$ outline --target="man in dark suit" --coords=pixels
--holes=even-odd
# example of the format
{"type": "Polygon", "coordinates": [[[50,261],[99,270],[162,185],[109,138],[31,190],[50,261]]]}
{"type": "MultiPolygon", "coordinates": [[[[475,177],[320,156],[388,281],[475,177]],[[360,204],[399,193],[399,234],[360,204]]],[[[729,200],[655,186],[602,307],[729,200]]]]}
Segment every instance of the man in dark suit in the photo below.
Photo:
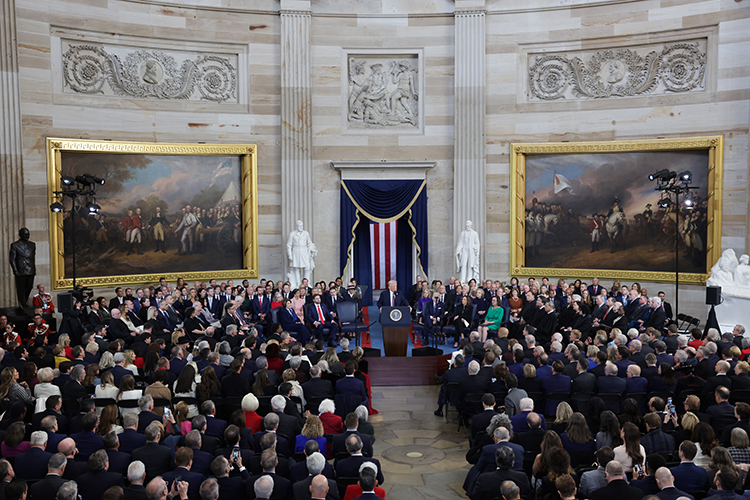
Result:
{"type": "MultiPolygon", "coordinates": [[[[553,375],[544,379],[541,383],[546,394],[570,394],[571,388],[571,378],[563,374],[564,364],[560,359],[552,363],[553,375]]],[[[560,401],[548,399],[546,403],[545,412],[548,415],[554,415],[556,412],[556,408],[560,401]]]]}
{"type": "Polygon", "coordinates": [[[126,475],[129,485],[124,490],[124,500],[148,500],[145,484],[146,473],[144,464],[139,461],[134,461],[128,466],[126,475]]]}
{"type": "Polygon", "coordinates": [[[596,377],[592,374],[588,372],[589,362],[587,358],[583,357],[576,362],[576,370],[578,374],[571,382],[571,394],[594,394],[596,391],[596,377]]]}
{"type": "Polygon", "coordinates": [[[512,470],[514,463],[515,457],[512,449],[506,446],[496,448],[494,455],[496,470],[480,473],[477,477],[474,483],[467,492],[468,495],[471,500],[491,500],[497,497],[499,491],[501,486],[504,481],[512,481],[518,486],[520,494],[522,498],[529,498],[531,494],[531,490],[528,478],[524,472],[516,470],[512,470]]]}
{"type": "Polygon", "coordinates": [[[304,344],[311,338],[310,332],[303,322],[296,313],[290,300],[285,299],[284,304],[280,309],[278,313],[278,319],[283,329],[291,334],[294,338],[296,340],[304,344]]]}
{"type": "MultiPolygon", "coordinates": [[[[534,400],[528,397],[524,397],[519,401],[518,405],[520,412],[510,418],[514,433],[523,433],[529,431],[528,421],[528,417],[534,410],[534,400]]],[[[540,414],[536,414],[540,417],[540,426],[543,430],[547,431],[546,422],[544,416],[540,414]]]]}
{"type": "Polygon", "coordinates": [[[223,439],[223,433],[227,426],[227,422],[224,420],[216,418],[216,407],[212,400],[205,400],[201,406],[201,414],[206,417],[206,427],[205,434],[216,438],[223,439]]]}
{"type": "Polygon", "coordinates": [[[663,331],[666,319],[665,311],[661,307],[661,300],[657,297],[653,297],[649,302],[649,306],[651,311],[648,317],[644,322],[641,328],[644,332],[646,328],[653,327],[659,332],[663,331]]]}
{"type": "Polygon", "coordinates": [[[85,377],[85,368],[81,365],[75,365],[70,372],[70,380],[66,382],[62,389],[62,397],[65,404],[65,410],[67,414],[72,415],[77,414],[80,409],[80,402],[89,397],[88,391],[83,387],[82,382],[85,377]]]}
{"type": "Polygon", "coordinates": [[[306,314],[306,319],[312,326],[311,331],[317,339],[323,339],[324,330],[328,329],[329,345],[337,337],[339,329],[338,325],[334,319],[326,305],[322,303],[322,298],[320,294],[313,295],[312,304],[307,305],[306,314]]]}
{"type": "Polygon", "coordinates": [[[334,389],[330,380],[324,379],[321,378],[321,370],[317,365],[313,365],[310,370],[310,380],[302,385],[305,398],[308,401],[314,398],[321,398],[328,397],[332,398],[334,393],[334,389]]]}
{"type": "Polygon", "coordinates": [[[83,461],[88,460],[89,456],[98,450],[103,449],[103,444],[102,437],[96,434],[94,431],[98,422],[98,418],[94,411],[85,415],[83,419],[83,430],[70,436],[75,440],[78,451],[78,460],[83,461]]]}
{"type": "Polygon", "coordinates": [[[138,422],[138,415],[134,413],[128,413],[123,416],[123,423],[124,431],[118,436],[119,444],[119,451],[126,453],[131,453],[136,449],[146,445],[146,439],[144,435],[137,432],[138,422]]]}
{"type": "Polygon", "coordinates": [[[541,449],[541,444],[546,432],[542,427],[542,423],[543,417],[534,412],[529,412],[526,417],[526,421],[528,429],[526,432],[518,433],[514,435],[514,441],[522,447],[525,452],[530,452],[539,453],[541,449]]]}
{"type": "Polygon", "coordinates": [[[409,306],[407,298],[400,294],[397,289],[397,283],[394,279],[388,282],[388,290],[383,291],[378,299],[377,306],[380,311],[385,306],[390,306],[399,307],[403,306],[407,307],[409,306]]]}
{"type": "Polygon", "coordinates": [[[219,498],[238,499],[246,498],[247,485],[250,479],[250,474],[243,465],[241,455],[232,463],[223,456],[220,456],[215,458],[211,464],[211,473],[216,479],[219,485],[219,498]],[[233,468],[237,468],[239,474],[234,476],[229,476],[233,468]]]}
{"type": "Polygon", "coordinates": [[[203,442],[203,436],[199,430],[194,428],[184,438],[184,446],[181,447],[192,449],[193,453],[191,464],[191,469],[192,471],[206,476],[210,474],[210,467],[214,458],[214,454],[201,449],[203,442]]]}
{"type": "Polygon", "coordinates": [[[709,423],[713,428],[716,436],[722,436],[724,428],[732,425],[737,422],[737,418],[735,414],[735,408],[729,403],[730,393],[729,389],[720,385],[715,391],[715,396],[716,405],[709,406],[706,411],[709,417],[709,423]]]}
{"type": "Polygon", "coordinates": [[[731,446],[731,433],[734,428],[740,428],[746,431],[750,436],[750,405],[743,402],[738,402],[735,406],[735,413],[738,421],[731,425],[725,426],[719,441],[721,446],[727,447],[731,446]]]}
{"type": "Polygon", "coordinates": [[[344,367],[345,371],[345,377],[337,381],[335,389],[337,394],[349,394],[361,397],[360,398],[360,404],[367,406],[368,402],[367,391],[364,383],[353,376],[356,370],[356,365],[354,361],[351,360],[346,362],[344,367]]]}
{"type": "Polygon", "coordinates": [[[49,460],[47,466],[47,473],[45,477],[33,484],[30,488],[30,498],[37,500],[52,500],[56,498],[57,491],[66,480],[62,477],[66,468],[67,460],[64,454],[60,453],[55,453],[49,460]]]}
{"type": "MultiPolygon", "coordinates": [[[[273,491],[270,500],[284,500],[290,497],[292,492],[291,483],[288,479],[276,474],[276,466],[278,465],[277,454],[273,449],[266,449],[261,453],[260,462],[262,468],[262,472],[256,476],[252,476],[248,482],[248,488],[255,484],[257,480],[264,476],[268,476],[272,478],[274,482],[273,491]]],[[[247,493],[251,493],[250,488],[247,493]]]]}
{"type": "MultiPolygon", "coordinates": [[[[320,472],[324,469],[325,458],[319,453],[317,453],[307,459],[308,465],[308,469],[311,471],[309,476],[293,484],[293,498],[296,500],[312,500],[312,498],[330,500],[337,500],[340,498],[338,485],[335,480],[329,479],[320,472]]],[[[373,471],[373,479],[375,474],[373,471]]],[[[276,487],[274,484],[274,492],[276,487]]]]}
{"type": "Polygon", "coordinates": [[[493,394],[485,393],[482,398],[482,403],[483,411],[480,413],[472,416],[470,430],[471,428],[470,439],[471,443],[474,443],[476,436],[479,432],[485,431],[491,420],[497,413],[494,408],[495,404],[495,399],[493,394]]]}
{"type": "Polygon", "coordinates": [[[276,440],[275,449],[281,454],[287,456],[291,456],[294,451],[289,438],[285,435],[278,433],[279,420],[279,416],[277,413],[271,412],[264,417],[262,423],[264,430],[254,434],[254,448],[256,452],[260,452],[264,449],[262,445],[265,435],[270,433],[276,435],[276,440]]]}
{"type": "Polygon", "coordinates": [[[544,298],[543,303],[543,312],[540,316],[536,326],[536,335],[540,342],[540,343],[545,344],[549,343],[553,334],[557,331],[558,322],[557,315],[555,311],[554,302],[544,298]]]}
{"type": "Polygon", "coordinates": [[[333,436],[333,440],[331,452],[334,457],[340,453],[346,452],[346,440],[350,435],[355,434],[359,436],[363,444],[362,452],[367,456],[372,457],[373,453],[371,438],[368,434],[358,433],[359,420],[356,413],[349,413],[344,420],[345,428],[344,432],[333,436]]]}
{"type": "Polygon", "coordinates": [[[44,478],[47,473],[47,466],[52,454],[44,450],[47,443],[47,433],[40,430],[32,433],[30,439],[31,446],[29,450],[15,457],[14,466],[16,473],[16,477],[26,480],[38,480],[44,478]]]}
{"type": "Polygon", "coordinates": [[[622,395],[624,394],[627,387],[626,380],[618,377],[618,367],[612,363],[607,363],[605,366],[605,376],[601,377],[597,380],[597,387],[598,393],[618,393],[622,395]]]}
{"type": "Polygon", "coordinates": [[[484,472],[490,472],[496,468],[496,451],[501,448],[508,447],[512,452],[513,456],[512,469],[518,470],[522,469],[524,452],[523,448],[517,444],[509,442],[509,430],[502,426],[495,429],[493,438],[495,443],[484,446],[478,461],[467,474],[463,486],[465,491],[471,492],[478,476],[484,472]]]}
{"type": "MultiPolygon", "coordinates": [[[[306,460],[302,460],[292,465],[289,469],[288,477],[293,484],[297,483],[310,475],[310,471],[308,470],[306,460]]],[[[309,440],[305,445],[304,451],[305,457],[310,457],[313,453],[320,452],[319,444],[313,440],[309,440]]],[[[322,473],[323,475],[330,479],[336,479],[332,464],[326,461],[322,473]]]]}
{"type": "Polygon", "coordinates": [[[457,354],[453,360],[453,366],[446,371],[442,377],[442,385],[438,397],[438,408],[434,411],[434,415],[441,417],[443,416],[442,406],[447,403],[447,397],[451,398],[450,404],[457,406],[459,402],[459,391],[454,391],[449,394],[447,390],[447,385],[451,383],[460,383],[464,378],[469,376],[464,365],[465,360],[463,354],[457,354]]]}
{"type": "Polygon", "coordinates": [[[177,477],[180,481],[188,482],[188,500],[200,500],[200,487],[205,475],[192,470],[193,457],[194,451],[190,447],[185,446],[178,449],[175,455],[174,460],[176,467],[174,470],[165,473],[161,476],[166,482],[169,489],[177,477]]]}
{"type": "Polygon", "coordinates": [[[79,493],[83,500],[100,500],[103,496],[105,491],[113,486],[125,487],[122,475],[118,473],[108,471],[109,463],[105,450],[98,450],[90,456],[88,462],[91,472],[83,475],[78,479],[79,493]]]}
{"type": "Polygon", "coordinates": [[[294,440],[297,435],[301,433],[302,423],[298,418],[285,413],[285,409],[287,405],[287,401],[285,397],[281,395],[277,395],[272,398],[271,403],[273,413],[277,415],[279,419],[278,429],[277,432],[290,440],[294,440]]]}
{"type": "Polygon", "coordinates": [[[75,457],[78,452],[75,441],[71,438],[65,438],[58,446],[58,451],[63,454],[64,454],[67,460],[67,464],[64,471],[63,478],[67,480],[77,480],[82,475],[89,472],[89,468],[86,462],[76,461],[75,457]]]}
{"type": "Polygon", "coordinates": [[[592,278],[592,284],[587,287],[589,293],[592,298],[595,298],[600,295],[600,294],[603,289],[603,287],[599,284],[599,280],[597,277],[593,277],[595,278],[592,278]]]}
{"type": "Polygon", "coordinates": [[[226,398],[241,398],[251,390],[251,385],[248,379],[242,376],[241,373],[245,363],[244,358],[236,358],[230,363],[229,372],[221,381],[221,384],[226,398]]]}
{"type": "Polygon", "coordinates": [[[704,408],[705,406],[705,401],[709,400],[713,400],[712,396],[720,385],[728,389],[732,390],[732,380],[728,375],[731,368],[730,364],[726,361],[723,360],[716,363],[715,370],[716,375],[707,379],[706,383],[701,392],[701,398],[704,402],[704,408]]]}
{"type": "Polygon", "coordinates": [[[705,469],[696,465],[693,460],[697,452],[697,445],[688,439],[680,444],[678,454],[681,462],[679,466],[670,468],[670,471],[674,478],[674,484],[678,489],[689,492],[702,490],[706,487],[707,473],[705,469]]]}
{"type": "Polygon", "coordinates": [[[271,296],[266,296],[263,290],[259,289],[259,293],[253,297],[252,302],[253,320],[256,322],[265,323],[270,313],[270,307],[272,300],[271,296]]]}
{"type": "Polygon", "coordinates": [[[669,469],[665,467],[660,467],[655,474],[655,478],[657,485],[661,491],[655,495],[661,500],[676,500],[681,497],[683,497],[694,500],[694,496],[677,489],[674,485],[674,479],[669,469]]]}
{"type": "Polygon", "coordinates": [[[116,472],[121,474],[125,477],[127,473],[128,466],[130,462],[130,454],[119,451],[119,442],[118,437],[115,431],[109,431],[103,438],[103,445],[109,460],[109,466],[108,470],[111,472],[116,472]]]}
{"type": "Polygon", "coordinates": [[[374,463],[377,468],[377,476],[378,484],[384,484],[384,479],[379,461],[370,457],[364,457],[362,453],[362,441],[359,435],[355,434],[351,434],[347,438],[345,442],[347,452],[350,454],[349,458],[341,460],[335,465],[335,470],[338,477],[357,477],[359,473],[359,469],[362,463],[366,461],[374,463]]]}
{"type": "Polygon", "coordinates": [[[641,372],[641,369],[639,365],[636,364],[628,366],[627,370],[626,387],[625,394],[636,393],[648,393],[648,382],[645,378],[640,376],[641,372]]]}
{"type": "Polygon", "coordinates": [[[440,295],[437,291],[433,293],[433,297],[431,301],[424,304],[422,312],[422,322],[426,330],[430,333],[438,333],[441,323],[446,311],[445,304],[439,300],[440,295]]]}
{"type": "Polygon", "coordinates": [[[630,486],[625,479],[625,472],[621,463],[613,460],[606,465],[606,474],[608,485],[595,491],[590,496],[591,500],[639,500],[643,497],[643,493],[640,489],[630,486]]]}
{"type": "Polygon", "coordinates": [[[145,429],[146,445],[131,452],[131,460],[138,460],[142,462],[146,469],[147,478],[149,481],[155,477],[163,474],[171,469],[171,453],[169,447],[159,445],[161,433],[159,426],[154,422],[145,429]]]}
{"type": "Polygon", "coordinates": [[[145,432],[145,429],[153,422],[162,422],[163,417],[153,412],[154,406],[153,397],[149,394],[147,394],[139,398],[138,403],[140,411],[138,415],[138,432],[145,432]]]}

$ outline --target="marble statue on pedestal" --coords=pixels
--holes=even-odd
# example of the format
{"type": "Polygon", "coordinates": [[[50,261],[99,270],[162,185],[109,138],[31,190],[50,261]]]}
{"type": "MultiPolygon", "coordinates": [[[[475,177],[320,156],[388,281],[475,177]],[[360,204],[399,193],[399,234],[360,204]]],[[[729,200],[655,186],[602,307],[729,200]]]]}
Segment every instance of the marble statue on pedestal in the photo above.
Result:
{"type": "Polygon", "coordinates": [[[735,270],[734,275],[734,283],[736,287],[743,288],[750,288],[750,265],[748,265],[750,258],[747,254],[743,254],[740,258],[739,263],[735,270]]]}
{"type": "Polygon", "coordinates": [[[290,267],[289,280],[293,288],[298,287],[305,277],[312,282],[312,272],[314,268],[314,258],[318,253],[317,248],[311,240],[309,233],[303,229],[303,221],[297,221],[295,230],[290,233],[287,244],[287,251],[290,267]]]}
{"type": "Polygon", "coordinates": [[[466,220],[465,230],[460,233],[455,253],[461,283],[466,284],[472,279],[479,280],[479,268],[480,248],[479,235],[473,228],[472,221],[466,220]]]}

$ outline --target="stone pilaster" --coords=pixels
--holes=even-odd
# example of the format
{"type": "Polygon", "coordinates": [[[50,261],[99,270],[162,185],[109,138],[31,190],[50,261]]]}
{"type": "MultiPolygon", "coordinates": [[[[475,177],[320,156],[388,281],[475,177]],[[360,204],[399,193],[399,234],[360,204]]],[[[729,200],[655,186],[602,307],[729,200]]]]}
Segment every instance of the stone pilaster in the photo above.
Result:
{"type": "Polygon", "coordinates": [[[288,260],[286,256],[286,243],[289,233],[294,229],[297,220],[302,220],[314,243],[313,208],[312,120],[311,73],[312,69],[311,48],[311,21],[310,0],[301,0],[289,1],[281,0],[281,126],[282,154],[281,163],[281,195],[283,271],[285,279],[288,271],[288,260]]]}
{"type": "MultiPolygon", "coordinates": [[[[467,220],[472,220],[474,228],[478,233],[482,247],[486,249],[486,214],[485,195],[486,191],[485,136],[485,22],[484,1],[471,1],[469,6],[471,10],[458,10],[467,1],[457,0],[456,5],[455,19],[454,136],[453,240],[454,245],[467,220]]],[[[480,255],[480,277],[484,278],[486,251],[480,255]]]]}
{"type": "MultiPolygon", "coordinates": [[[[24,185],[22,151],[22,125],[20,105],[19,76],[15,0],[3,0],[0,13],[0,106],[2,117],[0,121],[0,277],[0,307],[16,306],[14,279],[8,260],[9,244],[17,239],[17,232],[24,224],[24,185]]],[[[42,281],[49,282],[45,277],[41,277],[42,281]]],[[[34,240],[34,230],[30,233],[34,240]]]]}

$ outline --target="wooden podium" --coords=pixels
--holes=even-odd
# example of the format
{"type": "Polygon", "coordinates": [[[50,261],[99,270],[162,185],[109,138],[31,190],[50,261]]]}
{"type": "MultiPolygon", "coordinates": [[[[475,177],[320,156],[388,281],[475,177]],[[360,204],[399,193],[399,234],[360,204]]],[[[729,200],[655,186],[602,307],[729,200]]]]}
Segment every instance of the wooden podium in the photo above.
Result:
{"type": "Polygon", "coordinates": [[[411,317],[409,307],[392,307],[388,306],[381,309],[380,316],[380,322],[383,332],[384,349],[386,357],[404,357],[407,353],[409,327],[411,326],[411,317]]]}

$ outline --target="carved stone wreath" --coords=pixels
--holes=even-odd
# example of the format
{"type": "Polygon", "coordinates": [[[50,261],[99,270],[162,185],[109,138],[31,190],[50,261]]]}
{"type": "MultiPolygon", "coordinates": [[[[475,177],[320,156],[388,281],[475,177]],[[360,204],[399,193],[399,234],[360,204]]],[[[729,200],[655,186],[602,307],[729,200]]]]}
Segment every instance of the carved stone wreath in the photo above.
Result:
{"type": "Polygon", "coordinates": [[[536,56],[529,70],[529,89],[531,98],[546,100],[564,99],[569,91],[576,97],[595,99],[644,95],[651,93],[661,84],[666,92],[687,92],[697,89],[703,89],[706,64],[706,53],[702,51],[698,43],[677,43],[665,46],[661,52],[652,51],[643,56],[630,49],[609,49],[596,51],[586,63],[578,57],[569,58],[561,54],[551,54],[536,56]]]}
{"type": "Polygon", "coordinates": [[[182,100],[191,98],[197,88],[201,99],[218,102],[236,99],[237,71],[229,59],[215,55],[200,56],[194,60],[185,60],[179,67],[174,57],[161,51],[137,50],[130,52],[122,60],[117,55],[108,53],[102,47],[91,45],[77,45],[70,47],[63,55],[63,70],[65,84],[74,92],[86,94],[102,94],[105,82],[115,95],[143,98],[153,98],[169,100],[182,100]]]}

